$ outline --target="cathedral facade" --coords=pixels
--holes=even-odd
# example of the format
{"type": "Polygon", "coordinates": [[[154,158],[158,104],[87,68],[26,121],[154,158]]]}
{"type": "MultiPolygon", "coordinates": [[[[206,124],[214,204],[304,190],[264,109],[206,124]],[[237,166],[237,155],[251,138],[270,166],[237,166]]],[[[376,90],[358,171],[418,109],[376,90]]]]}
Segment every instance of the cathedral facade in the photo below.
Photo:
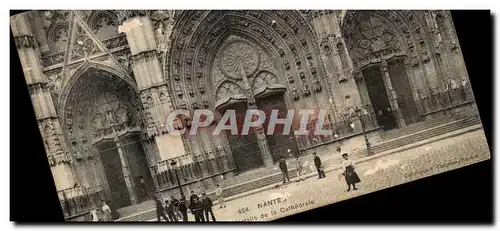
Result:
{"type": "MultiPolygon", "coordinates": [[[[101,200],[110,200],[117,209],[152,199],[153,195],[178,195],[180,183],[184,192],[192,190],[210,191],[214,185],[241,174],[274,166],[281,157],[289,155],[307,155],[314,151],[321,155],[334,155],[340,143],[346,151],[364,147],[365,137],[373,144],[379,142],[381,133],[439,117],[451,110],[472,114],[477,113],[459,43],[449,11],[359,11],[327,10],[238,11],[228,10],[199,11],[165,10],[104,10],[86,11],[59,10],[55,11],[31,11],[11,17],[11,26],[58,193],[65,214],[68,218],[88,211],[88,206],[101,200]],[[216,123],[200,129],[196,135],[174,135],[167,132],[167,116],[175,109],[206,109],[221,113],[233,108],[237,115],[245,115],[246,109],[279,110],[281,116],[288,110],[310,109],[316,112],[320,109],[326,110],[323,127],[334,132],[332,136],[296,135],[266,135],[267,121],[246,136],[211,135],[216,123]]],[[[313,113],[307,126],[314,127],[319,114],[313,113]]],[[[180,118],[183,126],[189,126],[189,119],[180,118]]]]}

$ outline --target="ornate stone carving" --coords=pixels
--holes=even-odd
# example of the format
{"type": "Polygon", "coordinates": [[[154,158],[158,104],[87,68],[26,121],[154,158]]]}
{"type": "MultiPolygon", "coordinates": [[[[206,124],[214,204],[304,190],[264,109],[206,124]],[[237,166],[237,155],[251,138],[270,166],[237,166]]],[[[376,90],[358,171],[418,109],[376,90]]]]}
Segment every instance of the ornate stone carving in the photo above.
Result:
{"type": "Polygon", "coordinates": [[[302,71],[300,71],[299,74],[300,79],[305,79],[305,73],[302,71]]]}
{"type": "Polygon", "coordinates": [[[50,55],[49,55],[42,57],[42,65],[45,67],[47,67],[61,63],[65,60],[64,59],[65,52],[62,52],[50,55]]]}
{"type": "Polygon", "coordinates": [[[284,60],[284,64],[285,70],[290,70],[290,65],[288,61],[289,60],[284,60]]]}
{"type": "Polygon", "coordinates": [[[103,44],[107,49],[111,49],[124,46],[128,46],[127,40],[125,35],[123,34],[121,34],[121,35],[103,40],[102,42],[103,44]]]}
{"type": "Polygon", "coordinates": [[[160,93],[159,97],[160,101],[164,102],[167,101],[168,101],[168,91],[166,86],[161,86],[160,89],[160,93]]]}
{"type": "Polygon", "coordinates": [[[257,76],[257,78],[256,76],[254,80],[253,87],[255,89],[259,89],[266,86],[266,82],[263,80],[261,76],[257,76]]]}
{"type": "Polygon", "coordinates": [[[54,73],[48,77],[48,81],[47,86],[54,95],[57,96],[59,95],[61,87],[61,74],[59,73],[54,73]]]}
{"type": "Polygon", "coordinates": [[[94,53],[96,49],[96,45],[94,43],[91,38],[90,38],[86,35],[82,33],[78,35],[77,35],[74,41],[72,49],[73,49],[73,56],[72,58],[82,57],[86,57],[94,53]]]}
{"type": "Polygon", "coordinates": [[[387,64],[386,60],[382,60],[381,65],[381,69],[383,73],[384,71],[384,73],[388,71],[388,62],[387,64]]]}
{"type": "Polygon", "coordinates": [[[292,95],[294,100],[296,101],[300,99],[300,95],[298,91],[295,87],[296,86],[292,86],[292,95]]]}
{"type": "Polygon", "coordinates": [[[287,73],[287,78],[289,83],[293,83],[294,81],[294,79],[291,73],[287,73]]]}
{"type": "Polygon", "coordinates": [[[229,77],[237,79],[241,79],[243,72],[248,76],[252,75],[257,69],[259,64],[259,55],[255,48],[245,42],[237,41],[229,44],[224,48],[221,54],[221,70],[229,77]]]}
{"type": "Polygon", "coordinates": [[[16,46],[18,49],[25,48],[34,48],[38,47],[38,43],[35,37],[34,36],[24,35],[22,36],[18,36],[14,37],[14,39],[16,46]]]}
{"type": "Polygon", "coordinates": [[[356,31],[350,32],[353,37],[349,38],[350,44],[349,43],[351,58],[357,62],[369,60],[370,55],[373,56],[379,56],[380,53],[400,52],[400,45],[395,32],[385,24],[378,18],[367,13],[358,17],[359,23],[356,31]]]}
{"type": "Polygon", "coordinates": [[[114,11],[117,16],[118,22],[120,25],[123,21],[139,16],[148,16],[149,11],[147,10],[116,10],[114,11]]]}
{"type": "Polygon", "coordinates": [[[306,81],[304,80],[302,85],[303,89],[303,93],[305,97],[310,96],[311,92],[310,93],[309,87],[306,81]]]}
{"type": "Polygon", "coordinates": [[[322,90],[321,85],[318,79],[315,79],[313,82],[313,90],[316,92],[320,92],[322,90]]]}
{"type": "Polygon", "coordinates": [[[217,91],[216,98],[218,100],[219,100],[232,96],[239,95],[243,95],[243,91],[240,87],[233,83],[229,82],[223,82],[219,87],[217,91]]]}

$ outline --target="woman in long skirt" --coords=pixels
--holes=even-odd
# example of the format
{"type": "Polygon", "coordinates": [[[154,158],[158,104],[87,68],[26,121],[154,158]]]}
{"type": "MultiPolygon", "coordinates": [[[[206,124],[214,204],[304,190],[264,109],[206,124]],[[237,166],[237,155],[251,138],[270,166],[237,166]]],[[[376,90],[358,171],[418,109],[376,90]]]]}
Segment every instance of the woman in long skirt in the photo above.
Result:
{"type": "Polygon", "coordinates": [[[102,220],[107,221],[113,221],[112,213],[110,208],[105,201],[102,201],[102,208],[101,208],[104,215],[104,219],[102,220]]]}
{"type": "Polygon", "coordinates": [[[347,183],[348,187],[347,191],[350,191],[351,187],[351,185],[353,186],[353,190],[357,190],[355,184],[361,182],[360,179],[355,171],[355,169],[353,161],[348,159],[348,155],[347,153],[343,153],[342,156],[344,160],[342,161],[344,172],[343,174],[347,183]]]}

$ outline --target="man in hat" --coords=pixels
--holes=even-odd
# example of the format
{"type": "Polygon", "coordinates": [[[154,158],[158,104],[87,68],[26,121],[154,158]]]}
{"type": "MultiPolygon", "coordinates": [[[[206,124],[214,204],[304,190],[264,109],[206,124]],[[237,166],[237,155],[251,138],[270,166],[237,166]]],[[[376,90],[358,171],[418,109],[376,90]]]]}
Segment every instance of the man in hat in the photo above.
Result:
{"type": "Polygon", "coordinates": [[[281,171],[283,175],[283,183],[284,185],[287,181],[290,182],[288,174],[287,165],[287,163],[285,159],[283,158],[285,157],[281,157],[281,159],[279,165],[281,171]]]}
{"type": "Polygon", "coordinates": [[[316,152],[313,152],[314,162],[316,168],[318,173],[318,179],[320,179],[326,177],[322,163],[320,157],[317,156],[316,152]]]}
{"type": "Polygon", "coordinates": [[[191,191],[190,194],[191,194],[190,197],[190,203],[193,203],[194,199],[198,199],[199,201],[199,198],[197,194],[193,191],[191,191]]]}
{"type": "Polygon", "coordinates": [[[182,195],[180,200],[178,208],[182,215],[183,222],[188,222],[187,209],[186,202],[186,198],[182,195]]]}
{"type": "Polygon", "coordinates": [[[191,202],[190,206],[189,206],[191,211],[195,218],[195,221],[198,222],[205,222],[205,220],[203,214],[203,206],[198,197],[194,197],[191,202]]]}

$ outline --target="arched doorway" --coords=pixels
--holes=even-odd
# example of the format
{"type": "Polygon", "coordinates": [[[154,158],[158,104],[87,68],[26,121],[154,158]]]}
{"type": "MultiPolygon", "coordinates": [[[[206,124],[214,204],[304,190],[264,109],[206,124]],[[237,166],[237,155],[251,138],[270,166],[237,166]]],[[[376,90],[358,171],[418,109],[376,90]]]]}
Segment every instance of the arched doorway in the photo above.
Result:
{"type": "Polygon", "coordinates": [[[357,11],[348,12],[342,26],[343,35],[348,45],[349,53],[353,62],[354,68],[362,77],[357,79],[361,95],[366,97],[361,97],[366,103],[372,105],[377,118],[378,124],[387,130],[408,125],[421,120],[421,115],[415,99],[418,95],[412,79],[408,65],[412,55],[415,51],[415,44],[412,37],[398,12],[388,12],[357,11]],[[384,16],[380,14],[390,14],[384,16]]]}
{"type": "Polygon", "coordinates": [[[269,127],[268,128],[271,117],[272,110],[277,110],[278,114],[277,119],[283,119],[287,117],[288,111],[287,107],[284,100],[284,92],[276,92],[276,93],[261,97],[257,98],[257,106],[260,110],[264,111],[266,115],[266,119],[263,125],[270,151],[271,154],[275,163],[279,161],[281,157],[290,158],[288,155],[299,155],[299,151],[292,128],[288,134],[284,133],[285,124],[280,123],[276,123],[273,134],[267,134],[269,127]]]}
{"type": "MultiPolygon", "coordinates": [[[[309,35],[313,34],[311,27],[299,11],[265,11],[237,10],[235,11],[183,11],[178,16],[178,22],[173,27],[171,37],[171,50],[169,59],[168,77],[174,92],[172,100],[175,107],[191,109],[204,108],[210,109],[217,108],[221,105],[230,105],[226,108],[232,108],[235,101],[243,101],[248,109],[261,109],[267,107],[261,102],[269,100],[273,101],[271,107],[280,106],[280,111],[302,108],[306,106],[317,107],[320,103],[313,91],[322,96],[321,85],[324,68],[321,64],[315,39],[309,35]],[[282,97],[266,93],[280,89],[282,97]],[[264,73],[272,78],[262,79],[264,73]]],[[[259,152],[237,153],[230,153],[236,165],[244,154],[252,153],[251,160],[261,158],[264,166],[271,166],[278,156],[288,155],[287,149],[291,149],[294,155],[299,154],[298,149],[290,144],[295,142],[295,138],[266,136],[265,125],[256,132],[259,152]]],[[[201,135],[193,136],[185,143],[193,152],[193,156],[202,156],[203,152],[212,149],[206,140],[226,146],[228,150],[234,151],[234,145],[238,140],[231,141],[223,135],[218,137],[201,135]]],[[[238,171],[252,168],[243,166],[241,161],[240,167],[236,166],[238,171]]]]}
{"type": "Polygon", "coordinates": [[[237,102],[233,103],[229,106],[221,110],[222,114],[226,113],[228,109],[229,110],[234,110],[236,117],[236,126],[238,130],[238,135],[231,134],[231,131],[225,130],[226,134],[231,150],[237,172],[243,172],[258,168],[263,166],[263,162],[261,156],[259,145],[255,132],[256,132],[254,128],[250,128],[249,133],[245,135],[241,135],[245,117],[248,107],[245,101],[241,102],[237,102]]]}
{"type": "Polygon", "coordinates": [[[122,79],[111,73],[97,68],[89,68],[72,83],[65,106],[66,127],[72,155],[76,157],[75,167],[79,183],[86,186],[100,185],[104,190],[104,195],[99,199],[111,201],[113,208],[118,208],[141,202],[150,198],[154,190],[146,156],[142,145],[141,134],[141,107],[135,92],[130,85],[122,79]]]}

